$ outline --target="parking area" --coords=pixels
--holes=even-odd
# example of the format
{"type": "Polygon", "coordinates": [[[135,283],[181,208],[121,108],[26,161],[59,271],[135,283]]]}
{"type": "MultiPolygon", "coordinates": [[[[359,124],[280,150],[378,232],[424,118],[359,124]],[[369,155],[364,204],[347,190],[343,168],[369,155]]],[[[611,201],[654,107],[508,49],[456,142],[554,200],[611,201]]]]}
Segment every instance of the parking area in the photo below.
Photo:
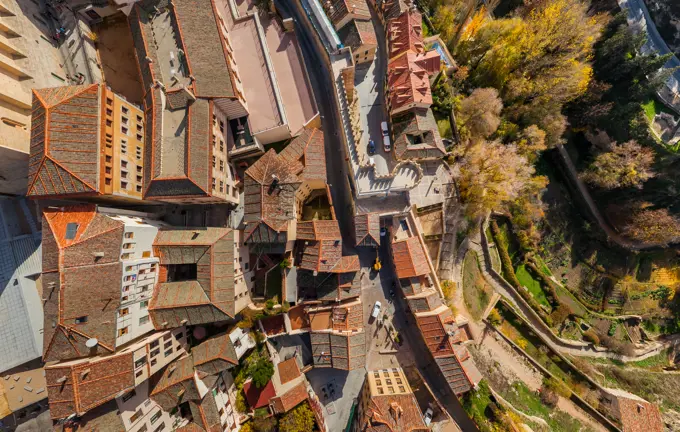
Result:
{"type": "Polygon", "coordinates": [[[380,51],[371,65],[356,67],[355,86],[359,99],[361,128],[363,132],[359,141],[359,154],[367,153],[367,157],[372,157],[375,162],[375,173],[380,176],[386,175],[390,173],[394,164],[392,154],[384,151],[381,125],[387,118],[386,111],[384,107],[383,85],[384,79],[384,71],[380,71],[379,63],[382,61],[380,51]],[[370,139],[375,143],[375,152],[372,156],[368,154],[368,145],[370,139]]]}

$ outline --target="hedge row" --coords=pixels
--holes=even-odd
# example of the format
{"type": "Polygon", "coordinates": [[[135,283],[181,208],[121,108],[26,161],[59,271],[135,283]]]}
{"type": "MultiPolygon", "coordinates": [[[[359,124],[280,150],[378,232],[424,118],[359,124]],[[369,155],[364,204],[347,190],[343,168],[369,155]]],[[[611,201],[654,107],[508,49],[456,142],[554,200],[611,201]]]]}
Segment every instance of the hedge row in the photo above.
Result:
{"type": "Polygon", "coordinates": [[[501,240],[499,227],[495,220],[492,220],[490,225],[492,234],[497,245],[496,249],[498,250],[501,259],[504,279],[509,282],[529,305],[540,317],[544,322],[550,326],[553,325],[552,319],[547,312],[543,309],[529,292],[525,290],[517,278],[514,269],[511,259],[507,251],[507,245],[501,240]]]}

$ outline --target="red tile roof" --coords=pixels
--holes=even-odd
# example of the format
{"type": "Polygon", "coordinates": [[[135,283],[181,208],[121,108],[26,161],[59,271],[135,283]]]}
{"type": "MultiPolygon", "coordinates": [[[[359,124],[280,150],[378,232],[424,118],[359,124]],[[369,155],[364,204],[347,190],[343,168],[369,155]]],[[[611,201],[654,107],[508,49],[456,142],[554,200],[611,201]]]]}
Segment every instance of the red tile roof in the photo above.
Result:
{"type": "Polygon", "coordinates": [[[308,395],[305,383],[301,382],[283,395],[283,396],[273,398],[272,403],[275,413],[280,414],[288,411],[308,399],[308,395]]]}
{"type": "Polygon", "coordinates": [[[422,63],[416,63],[417,55],[411,52],[407,52],[393,59],[388,63],[387,72],[388,87],[389,91],[388,95],[391,112],[406,108],[418,106],[423,107],[428,107],[433,103],[428,71],[421,66],[422,63]]]}
{"type": "Polygon", "coordinates": [[[289,359],[279,363],[278,366],[279,373],[281,384],[284,384],[298,378],[301,374],[297,363],[296,356],[289,359]]]}
{"type": "Polygon", "coordinates": [[[303,180],[320,180],[326,183],[327,177],[325,151],[325,142],[323,132],[315,128],[304,129],[301,134],[291,141],[278,155],[288,166],[291,172],[297,175],[303,180]]]}
{"type": "Polygon", "coordinates": [[[399,279],[425,275],[430,272],[426,257],[426,253],[418,237],[414,236],[404,240],[402,240],[392,243],[392,252],[397,275],[399,279]]]}
{"type": "Polygon", "coordinates": [[[242,386],[248,403],[251,409],[255,409],[267,406],[270,400],[276,396],[276,393],[271,379],[264,388],[257,388],[253,382],[254,381],[248,381],[242,386]]]}
{"type": "Polygon", "coordinates": [[[267,317],[260,320],[265,332],[268,336],[272,336],[280,334],[285,333],[285,326],[284,319],[283,315],[277,315],[275,316],[267,317]]]}
{"type": "Polygon", "coordinates": [[[662,420],[660,412],[657,406],[648,402],[642,400],[638,400],[622,397],[618,397],[619,413],[624,432],[660,432],[665,430],[664,424],[662,420]]]}
{"type": "Polygon", "coordinates": [[[397,56],[406,52],[419,53],[423,53],[425,49],[422,32],[422,16],[416,9],[409,9],[401,14],[397,17],[388,21],[387,28],[389,54],[388,58],[392,59],[397,56]]]}
{"type": "Polygon", "coordinates": [[[430,429],[425,425],[423,416],[414,395],[410,394],[389,395],[382,395],[372,396],[369,401],[365,415],[368,419],[370,425],[376,427],[380,425],[387,425],[390,431],[401,431],[405,432],[426,431],[430,429]]]}
{"type": "Polygon", "coordinates": [[[380,219],[378,213],[368,213],[355,216],[355,241],[357,246],[372,246],[377,247],[380,243],[380,219]]]}
{"type": "Polygon", "coordinates": [[[49,398],[50,412],[53,419],[60,419],[75,413],[80,415],[113,399],[122,392],[134,388],[133,352],[125,354],[105,357],[100,359],[63,366],[59,365],[45,366],[45,374],[47,385],[47,394],[49,398]]]}
{"type": "Polygon", "coordinates": [[[360,18],[370,19],[371,17],[368,4],[367,4],[366,0],[331,0],[330,7],[326,1],[323,1],[322,3],[330,19],[335,26],[350,14],[360,18]]]}
{"type": "Polygon", "coordinates": [[[33,90],[31,137],[27,196],[37,196],[97,193],[99,188],[98,167],[100,160],[100,138],[102,126],[100,122],[101,107],[100,84],[71,86],[33,90]]]}

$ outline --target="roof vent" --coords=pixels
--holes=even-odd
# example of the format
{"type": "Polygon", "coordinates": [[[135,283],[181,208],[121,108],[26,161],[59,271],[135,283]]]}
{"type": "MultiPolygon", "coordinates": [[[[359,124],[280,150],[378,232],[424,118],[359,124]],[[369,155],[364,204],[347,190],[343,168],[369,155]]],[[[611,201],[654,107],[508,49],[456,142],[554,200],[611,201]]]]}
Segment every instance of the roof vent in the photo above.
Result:
{"type": "Polygon", "coordinates": [[[89,338],[85,343],[86,347],[91,348],[89,349],[96,347],[98,344],[98,340],[95,338],[89,338]]]}

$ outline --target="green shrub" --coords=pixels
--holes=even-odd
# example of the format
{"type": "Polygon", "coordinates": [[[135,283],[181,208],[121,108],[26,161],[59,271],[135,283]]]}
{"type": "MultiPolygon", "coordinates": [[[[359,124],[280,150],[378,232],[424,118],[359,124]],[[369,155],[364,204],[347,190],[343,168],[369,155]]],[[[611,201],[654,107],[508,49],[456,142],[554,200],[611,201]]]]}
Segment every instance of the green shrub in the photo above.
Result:
{"type": "Polygon", "coordinates": [[[610,326],[608,332],[608,336],[614,336],[616,333],[616,329],[617,331],[618,324],[616,321],[612,321],[610,324],[610,326]]]}
{"type": "Polygon", "coordinates": [[[285,300],[282,304],[281,310],[283,313],[287,313],[290,309],[290,303],[286,301],[285,300]]]}
{"type": "Polygon", "coordinates": [[[494,326],[495,327],[501,324],[501,319],[500,315],[496,309],[493,309],[489,314],[487,318],[490,324],[494,326]]]}

